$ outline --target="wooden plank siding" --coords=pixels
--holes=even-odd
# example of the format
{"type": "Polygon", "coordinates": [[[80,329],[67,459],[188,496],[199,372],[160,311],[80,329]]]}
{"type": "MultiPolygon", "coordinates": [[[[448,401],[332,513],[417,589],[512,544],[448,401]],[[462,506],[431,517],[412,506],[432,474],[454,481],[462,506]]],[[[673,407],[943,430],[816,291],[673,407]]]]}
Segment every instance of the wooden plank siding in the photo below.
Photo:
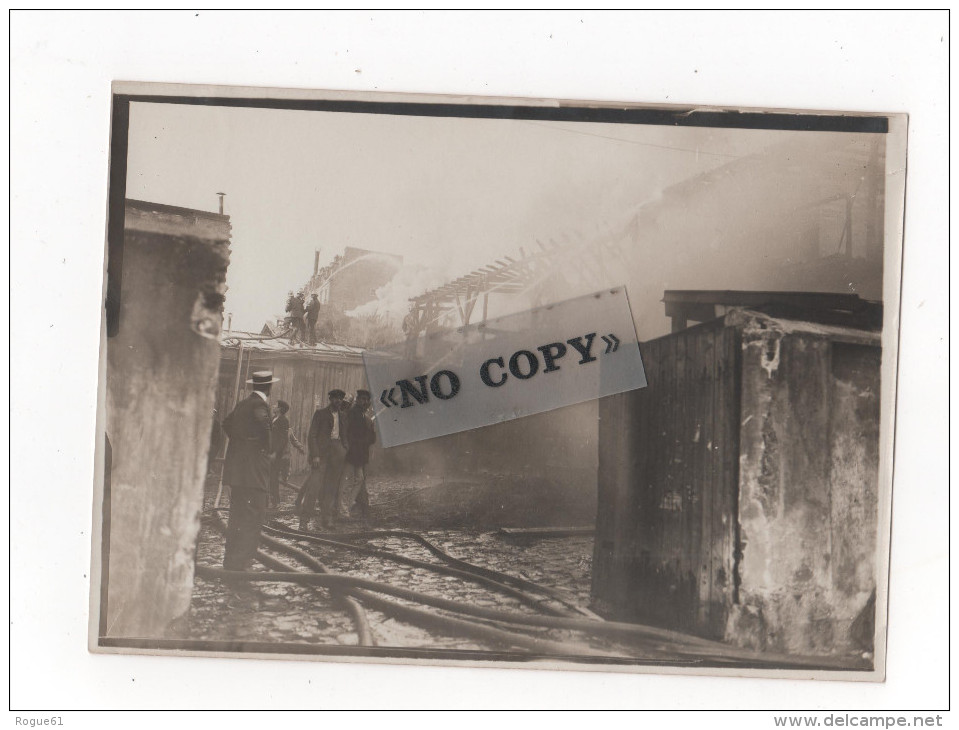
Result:
{"type": "Polygon", "coordinates": [[[599,609],[619,618],[642,620],[715,638],[723,638],[728,611],[734,598],[734,566],[739,425],[738,387],[739,337],[736,329],[724,327],[722,319],[641,344],[649,387],[603,399],[600,404],[599,503],[594,560],[594,599],[599,609]]]}

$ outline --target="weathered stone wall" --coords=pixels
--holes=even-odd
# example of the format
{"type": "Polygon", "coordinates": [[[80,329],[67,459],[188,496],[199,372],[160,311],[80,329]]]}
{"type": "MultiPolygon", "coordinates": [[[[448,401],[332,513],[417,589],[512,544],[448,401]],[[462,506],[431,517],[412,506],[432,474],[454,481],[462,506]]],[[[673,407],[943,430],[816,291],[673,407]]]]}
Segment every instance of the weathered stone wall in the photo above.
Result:
{"type": "Polygon", "coordinates": [[[877,527],[880,347],[878,333],[775,319],[752,312],[735,311],[720,319],[642,344],[649,387],[600,401],[599,495],[592,592],[595,608],[608,616],[674,628],[762,650],[850,657],[872,649],[877,527]]]}
{"type": "Polygon", "coordinates": [[[193,582],[193,555],[201,510],[215,387],[220,351],[218,342],[229,253],[229,222],[227,217],[186,211],[128,201],[124,240],[118,333],[107,341],[107,435],[111,448],[104,539],[109,541],[109,566],[103,578],[107,584],[105,637],[160,637],[173,620],[188,610],[193,582]]]}
{"type": "Polygon", "coordinates": [[[754,648],[805,654],[838,654],[872,650],[872,614],[874,603],[878,484],[879,358],[878,337],[862,333],[817,332],[814,326],[803,332],[764,317],[746,321],[743,332],[739,497],[740,550],[738,599],[727,624],[727,639],[754,648]]]}

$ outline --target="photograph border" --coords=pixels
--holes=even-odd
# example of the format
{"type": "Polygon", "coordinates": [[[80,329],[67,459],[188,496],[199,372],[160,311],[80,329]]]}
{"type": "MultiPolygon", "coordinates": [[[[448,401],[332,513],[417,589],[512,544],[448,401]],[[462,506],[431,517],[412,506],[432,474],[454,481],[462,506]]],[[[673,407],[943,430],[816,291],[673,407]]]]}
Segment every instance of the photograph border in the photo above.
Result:
{"type": "Polygon", "coordinates": [[[658,663],[647,660],[543,656],[513,653],[319,645],[299,649],[253,642],[118,639],[104,638],[106,589],[109,570],[109,486],[104,469],[105,385],[105,357],[107,337],[116,332],[122,289],[123,233],[130,103],[138,102],[410,116],[591,122],[771,130],[874,133],[887,135],[886,171],[900,160],[905,165],[907,115],[894,113],[749,108],[492,97],[316,90],[117,81],[112,84],[108,207],[104,287],[105,307],[101,338],[100,382],[98,400],[94,504],[93,559],[90,599],[90,651],[105,653],[128,653],[245,658],[279,658],[517,668],[533,668],[748,677],[805,678],[881,681],[885,676],[888,600],[890,529],[902,275],[905,175],[886,174],[883,286],[884,319],[882,333],[879,506],[876,563],[877,592],[874,670],[726,667],[701,662],[692,668],[681,662],[658,663]],[[236,651],[237,643],[251,647],[251,651],[236,651]]]}

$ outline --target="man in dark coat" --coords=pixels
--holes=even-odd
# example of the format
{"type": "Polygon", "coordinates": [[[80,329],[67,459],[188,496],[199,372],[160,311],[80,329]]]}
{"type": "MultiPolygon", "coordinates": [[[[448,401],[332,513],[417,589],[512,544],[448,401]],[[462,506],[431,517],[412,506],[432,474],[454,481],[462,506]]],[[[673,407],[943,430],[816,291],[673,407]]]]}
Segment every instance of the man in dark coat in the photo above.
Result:
{"type": "Polygon", "coordinates": [[[299,528],[306,531],[310,520],[315,517],[315,504],[319,497],[322,523],[325,527],[331,524],[336,506],[346,450],[342,436],[343,430],[341,409],[346,393],[338,388],[328,392],[329,404],[326,408],[316,410],[311,421],[307,442],[311,471],[298,496],[297,503],[301,503],[299,528]]]}
{"type": "Polygon", "coordinates": [[[304,293],[299,291],[295,296],[291,304],[290,312],[291,330],[290,344],[294,343],[296,339],[305,341],[305,321],[304,323],[305,310],[304,293]]]}
{"type": "Polygon", "coordinates": [[[347,447],[344,483],[341,489],[339,504],[339,515],[341,519],[349,519],[352,506],[359,499],[360,514],[367,516],[369,508],[369,499],[366,487],[366,466],[369,461],[369,450],[376,440],[374,426],[368,413],[371,403],[371,393],[366,390],[357,390],[355,404],[349,412],[346,419],[346,433],[347,447]]]}
{"type": "Polygon", "coordinates": [[[309,345],[316,345],[316,327],[320,313],[321,307],[317,294],[313,293],[309,302],[306,307],[306,318],[308,329],[309,345]]]}
{"type": "Polygon", "coordinates": [[[275,408],[276,414],[272,422],[271,436],[273,459],[271,466],[270,485],[270,506],[275,507],[279,505],[280,499],[279,487],[281,480],[285,483],[289,476],[290,466],[290,448],[291,444],[303,454],[303,448],[292,432],[287,414],[290,408],[288,402],[279,399],[275,408]]]}
{"type": "Polygon", "coordinates": [[[269,396],[272,384],[278,382],[270,371],[258,371],[246,382],[253,385],[253,391],[249,397],[238,403],[232,413],[223,421],[223,429],[230,438],[224,465],[223,482],[230,486],[230,511],[224,558],[224,570],[247,570],[258,549],[261,526],[265,519],[269,493],[270,467],[272,458],[269,396]]]}

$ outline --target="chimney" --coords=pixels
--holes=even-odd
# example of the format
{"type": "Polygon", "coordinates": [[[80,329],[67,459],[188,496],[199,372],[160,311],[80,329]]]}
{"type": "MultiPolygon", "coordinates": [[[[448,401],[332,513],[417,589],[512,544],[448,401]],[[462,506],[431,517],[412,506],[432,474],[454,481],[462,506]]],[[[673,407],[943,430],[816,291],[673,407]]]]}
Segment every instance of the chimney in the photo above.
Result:
{"type": "Polygon", "coordinates": [[[227,322],[227,329],[226,327],[227,332],[231,332],[232,330],[232,313],[228,313],[227,316],[228,317],[227,322]]]}
{"type": "Polygon", "coordinates": [[[314,277],[318,274],[319,266],[320,251],[318,248],[315,252],[314,271],[313,275],[314,277]]]}
{"type": "Polygon", "coordinates": [[[219,214],[222,215],[224,214],[224,200],[226,193],[220,192],[215,193],[219,196],[219,214]]]}

